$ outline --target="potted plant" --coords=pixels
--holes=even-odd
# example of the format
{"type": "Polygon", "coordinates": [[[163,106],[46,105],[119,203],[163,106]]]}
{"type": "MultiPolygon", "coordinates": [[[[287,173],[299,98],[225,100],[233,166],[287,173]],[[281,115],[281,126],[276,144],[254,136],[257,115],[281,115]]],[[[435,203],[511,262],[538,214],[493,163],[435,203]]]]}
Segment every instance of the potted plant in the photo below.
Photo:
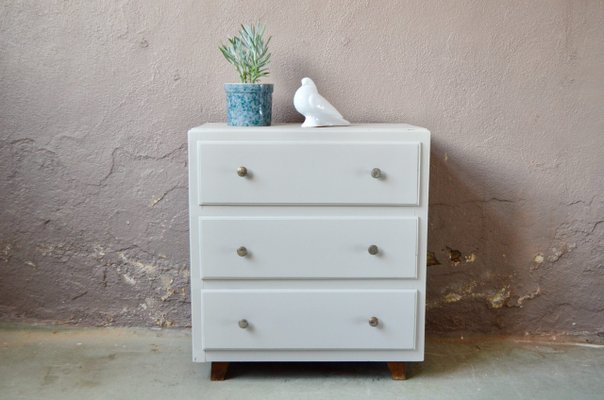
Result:
{"type": "Polygon", "coordinates": [[[242,25],[239,35],[228,39],[228,43],[218,47],[226,60],[234,66],[239,76],[241,83],[225,83],[225,87],[227,102],[227,124],[233,126],[270,126],[272,117],[272,100],[273,84],[263,84],[258,82],[261,78],[270,75],[267,67],[270,61],[271,53],[268,52],[268,47],[271,37],[264,40],[265,26],[259,23],[251,25],[242,25]]]}

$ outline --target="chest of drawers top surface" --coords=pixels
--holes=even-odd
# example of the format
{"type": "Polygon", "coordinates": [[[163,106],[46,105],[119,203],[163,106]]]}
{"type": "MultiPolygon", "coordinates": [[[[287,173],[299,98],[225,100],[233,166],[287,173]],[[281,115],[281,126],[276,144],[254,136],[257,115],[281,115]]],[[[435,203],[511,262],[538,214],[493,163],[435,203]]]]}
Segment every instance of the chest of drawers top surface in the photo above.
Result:
{"type": "Polygon", "coordinates": [[[355,140],[366,141],[378,140],[415,141],[429,139],[430,133],[426,128],[406,124],[386,123],[353,124],[349,126],[316,128],[301,128],[299,124],[276,124],[265,127],[232,127],[222,123],[207,123],[190,129],[188,133],[189,140],[206,140],[219,141],[248,140],[261,141],[265,140],[272,141],[278,140],[289,141],[317,141],[321,142],[355,140]]]}
{"type": "Polygon", "coordinates": [[[416,131],[429,131],[425,128],[405,123],[356,123],[346,126],[339,126],[312,128],[302,128],[300,123],[279,123],[268,126],[246,127],[236,127],[230,126],[225,123],[217,122],[209,122],[190,129],[189,132],[196,132],[209,130],[214,131],[228,131],[232,132],[243,131],[251,132],[268,131],[272,131],[277,130],[291,132],[307,132],[305,133],[332,131],[346,131],[365,130],[369,129],[374,130],[378,129],[391,130],[389,129],[416,131]]]}

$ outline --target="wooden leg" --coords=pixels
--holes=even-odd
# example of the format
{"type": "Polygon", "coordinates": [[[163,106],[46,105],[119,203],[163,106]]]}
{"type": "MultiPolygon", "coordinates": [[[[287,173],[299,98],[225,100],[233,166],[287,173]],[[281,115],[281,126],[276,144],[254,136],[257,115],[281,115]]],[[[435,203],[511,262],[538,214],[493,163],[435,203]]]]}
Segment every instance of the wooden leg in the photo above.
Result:
{"type": "Polygon", "coordinates": [[[401,362],[388,362],[387,364],[389,369],[391,373],[391,378],[394,380],[406,380],[407,378],[406,376],[405,363],[401,362]]]}
{"type": "Polygon", "coordinates": [[[212,362],[211,365],[211,381],[221,381],[225,380],[229,365],[229,362],[212,362]]]}

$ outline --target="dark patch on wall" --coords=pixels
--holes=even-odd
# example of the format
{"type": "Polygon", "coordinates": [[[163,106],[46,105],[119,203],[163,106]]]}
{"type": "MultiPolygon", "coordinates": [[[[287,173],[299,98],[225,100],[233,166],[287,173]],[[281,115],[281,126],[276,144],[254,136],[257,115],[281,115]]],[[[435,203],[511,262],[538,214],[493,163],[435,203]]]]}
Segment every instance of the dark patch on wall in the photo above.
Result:
{"type": "Polygon", "coordinates": [[[432,251],[428,251],[427,254],[427,266],[441,265],[440,264],[440,263],[436,257],[434,252],[432,251]]]}
{"type": "Polygon", "coordinates": [[[459,250],[453,249],[447,246],[446,248],[448,252],[449,259],[452,265],[455,266],[462,262],[462,254],[459,250]]]}

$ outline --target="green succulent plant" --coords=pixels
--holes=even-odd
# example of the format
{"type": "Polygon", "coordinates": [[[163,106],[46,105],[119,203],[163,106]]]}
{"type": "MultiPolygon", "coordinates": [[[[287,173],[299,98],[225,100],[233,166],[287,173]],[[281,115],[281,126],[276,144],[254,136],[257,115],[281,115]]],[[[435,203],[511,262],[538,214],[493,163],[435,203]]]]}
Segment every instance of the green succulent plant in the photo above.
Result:
{"type": "Polygon", "coordinates": [[[271,53],[268,52],[268,45],[271,39],[264,40],[265,26],[258,22],[256,24],[250,25],[241,25],[239,35],[228,39],[228,43],[220,45],[219,49],[227,61],[235,67],[242,83],[257,83],[262,77],[270,75],[267,67],[270,62],[271,53]]]}

